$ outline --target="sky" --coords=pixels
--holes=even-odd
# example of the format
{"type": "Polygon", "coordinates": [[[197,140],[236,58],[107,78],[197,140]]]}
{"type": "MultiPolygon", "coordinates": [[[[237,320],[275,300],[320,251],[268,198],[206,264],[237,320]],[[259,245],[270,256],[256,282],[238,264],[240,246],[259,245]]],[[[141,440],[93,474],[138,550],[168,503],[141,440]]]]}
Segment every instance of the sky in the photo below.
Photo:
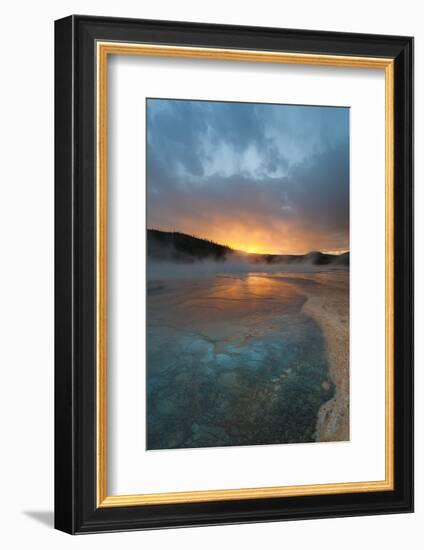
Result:
{"type": "Polygon", "coordinates": [[[237,250],[274,254],[301,254],[317,250],[336,253],[349,249],[349,108],[181,100],[147,99],[147,227],[168,231],[177,231],[209,239],[237,250]]]}

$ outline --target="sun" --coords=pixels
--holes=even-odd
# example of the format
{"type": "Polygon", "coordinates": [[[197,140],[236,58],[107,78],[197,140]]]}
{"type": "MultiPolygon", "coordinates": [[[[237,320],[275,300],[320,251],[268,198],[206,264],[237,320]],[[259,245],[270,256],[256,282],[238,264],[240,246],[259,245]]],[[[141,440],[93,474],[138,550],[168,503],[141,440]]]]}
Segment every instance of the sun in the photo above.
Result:
{"type": "Polygon", "coordinates": [[[253,253],[258,254],[262,253],[261,249],[260,249],[261,247],[257,245],[247,245],[249,246],[245,247],[245,251],[249,253],[253,253]]]}

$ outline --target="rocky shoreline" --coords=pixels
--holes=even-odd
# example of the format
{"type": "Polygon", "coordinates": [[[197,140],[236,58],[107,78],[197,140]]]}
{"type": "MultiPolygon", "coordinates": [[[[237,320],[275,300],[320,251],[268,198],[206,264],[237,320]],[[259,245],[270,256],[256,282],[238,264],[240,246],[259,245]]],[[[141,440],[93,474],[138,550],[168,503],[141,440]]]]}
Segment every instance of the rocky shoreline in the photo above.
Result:
{"type": "Polygon", "coordinates": [[[310,274],[287,275],[287,278],[296,277],[295,285],[307,298],[302,308],[303,313],[315,320],[321,329],[324,337],[329,364],[329,378],[335,389],[335,395],[328,401],[321,406],[318,413],[315,434],[316,442],[343,441],[349,440],[349,272],[344,270],[336,272],[325,272],[310,274]]]}

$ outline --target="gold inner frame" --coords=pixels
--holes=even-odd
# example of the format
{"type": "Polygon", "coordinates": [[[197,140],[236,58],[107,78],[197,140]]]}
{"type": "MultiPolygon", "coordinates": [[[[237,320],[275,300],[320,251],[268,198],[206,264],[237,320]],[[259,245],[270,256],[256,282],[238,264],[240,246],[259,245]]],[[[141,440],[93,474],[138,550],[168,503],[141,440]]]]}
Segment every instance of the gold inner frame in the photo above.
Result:
{"type": "Polygon", "coordinates": [[[97,338],[96,342],[97,358],[97,507],[107,507],[198,502],[280,497],[383,491],[394,489],[394,290],[394,140],[393,135],[394,105],[394,59],[380,58],[290,53],[246,50],[169,46],[145,44],[98,41],[96,45],[97,63],[97,231],[97,338]],[[107,63],[109,55],[135,55],[161,57],[173,57],[309,65],[385,69],[385,218],[385,281],[386,287],[385,336],[385,480],[373,481],[234,489],[109,496],[107,490],[107,63]]]}

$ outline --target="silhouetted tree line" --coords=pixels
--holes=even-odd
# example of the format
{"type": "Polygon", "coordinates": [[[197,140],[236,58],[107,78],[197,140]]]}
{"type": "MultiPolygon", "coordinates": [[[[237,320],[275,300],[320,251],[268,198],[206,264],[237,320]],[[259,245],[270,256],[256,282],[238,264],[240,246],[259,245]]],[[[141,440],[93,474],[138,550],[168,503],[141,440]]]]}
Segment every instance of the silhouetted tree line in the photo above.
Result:
{"type": "MultiPolygon", "coordinates": [[[[225,245],[219,244],[211,240],[199,238],[195,236],[176,232],[168,232],[152,229],[147,229],[147,251],[150,258],[161,260],[170,260],[180,262],[190,262],[208,259],[216,261],[225,261],[228,253],[234,252],[231,248],[225,245]]],[[[248,254],[249,262],[257,264],[297,264],[307,262],[314,265],[349,265],[349,252],[344,253],[339,255],[327,254],[321,252],[316,251],[303,255],[248,254]]]]}
{"type": "Polygon", "coordinates": [[[211,240],[203,239],[190,235],[177,232],[168,232],[152,229],[147,229],[147,247],[149,256],[155,258],[167,258],[175,260],[185,260],[192,258],[196,260],[209,259],[217,261],[224,261],[226,257],[227,253],[231,252],[231,248],[214,242],[211,240]]]}

